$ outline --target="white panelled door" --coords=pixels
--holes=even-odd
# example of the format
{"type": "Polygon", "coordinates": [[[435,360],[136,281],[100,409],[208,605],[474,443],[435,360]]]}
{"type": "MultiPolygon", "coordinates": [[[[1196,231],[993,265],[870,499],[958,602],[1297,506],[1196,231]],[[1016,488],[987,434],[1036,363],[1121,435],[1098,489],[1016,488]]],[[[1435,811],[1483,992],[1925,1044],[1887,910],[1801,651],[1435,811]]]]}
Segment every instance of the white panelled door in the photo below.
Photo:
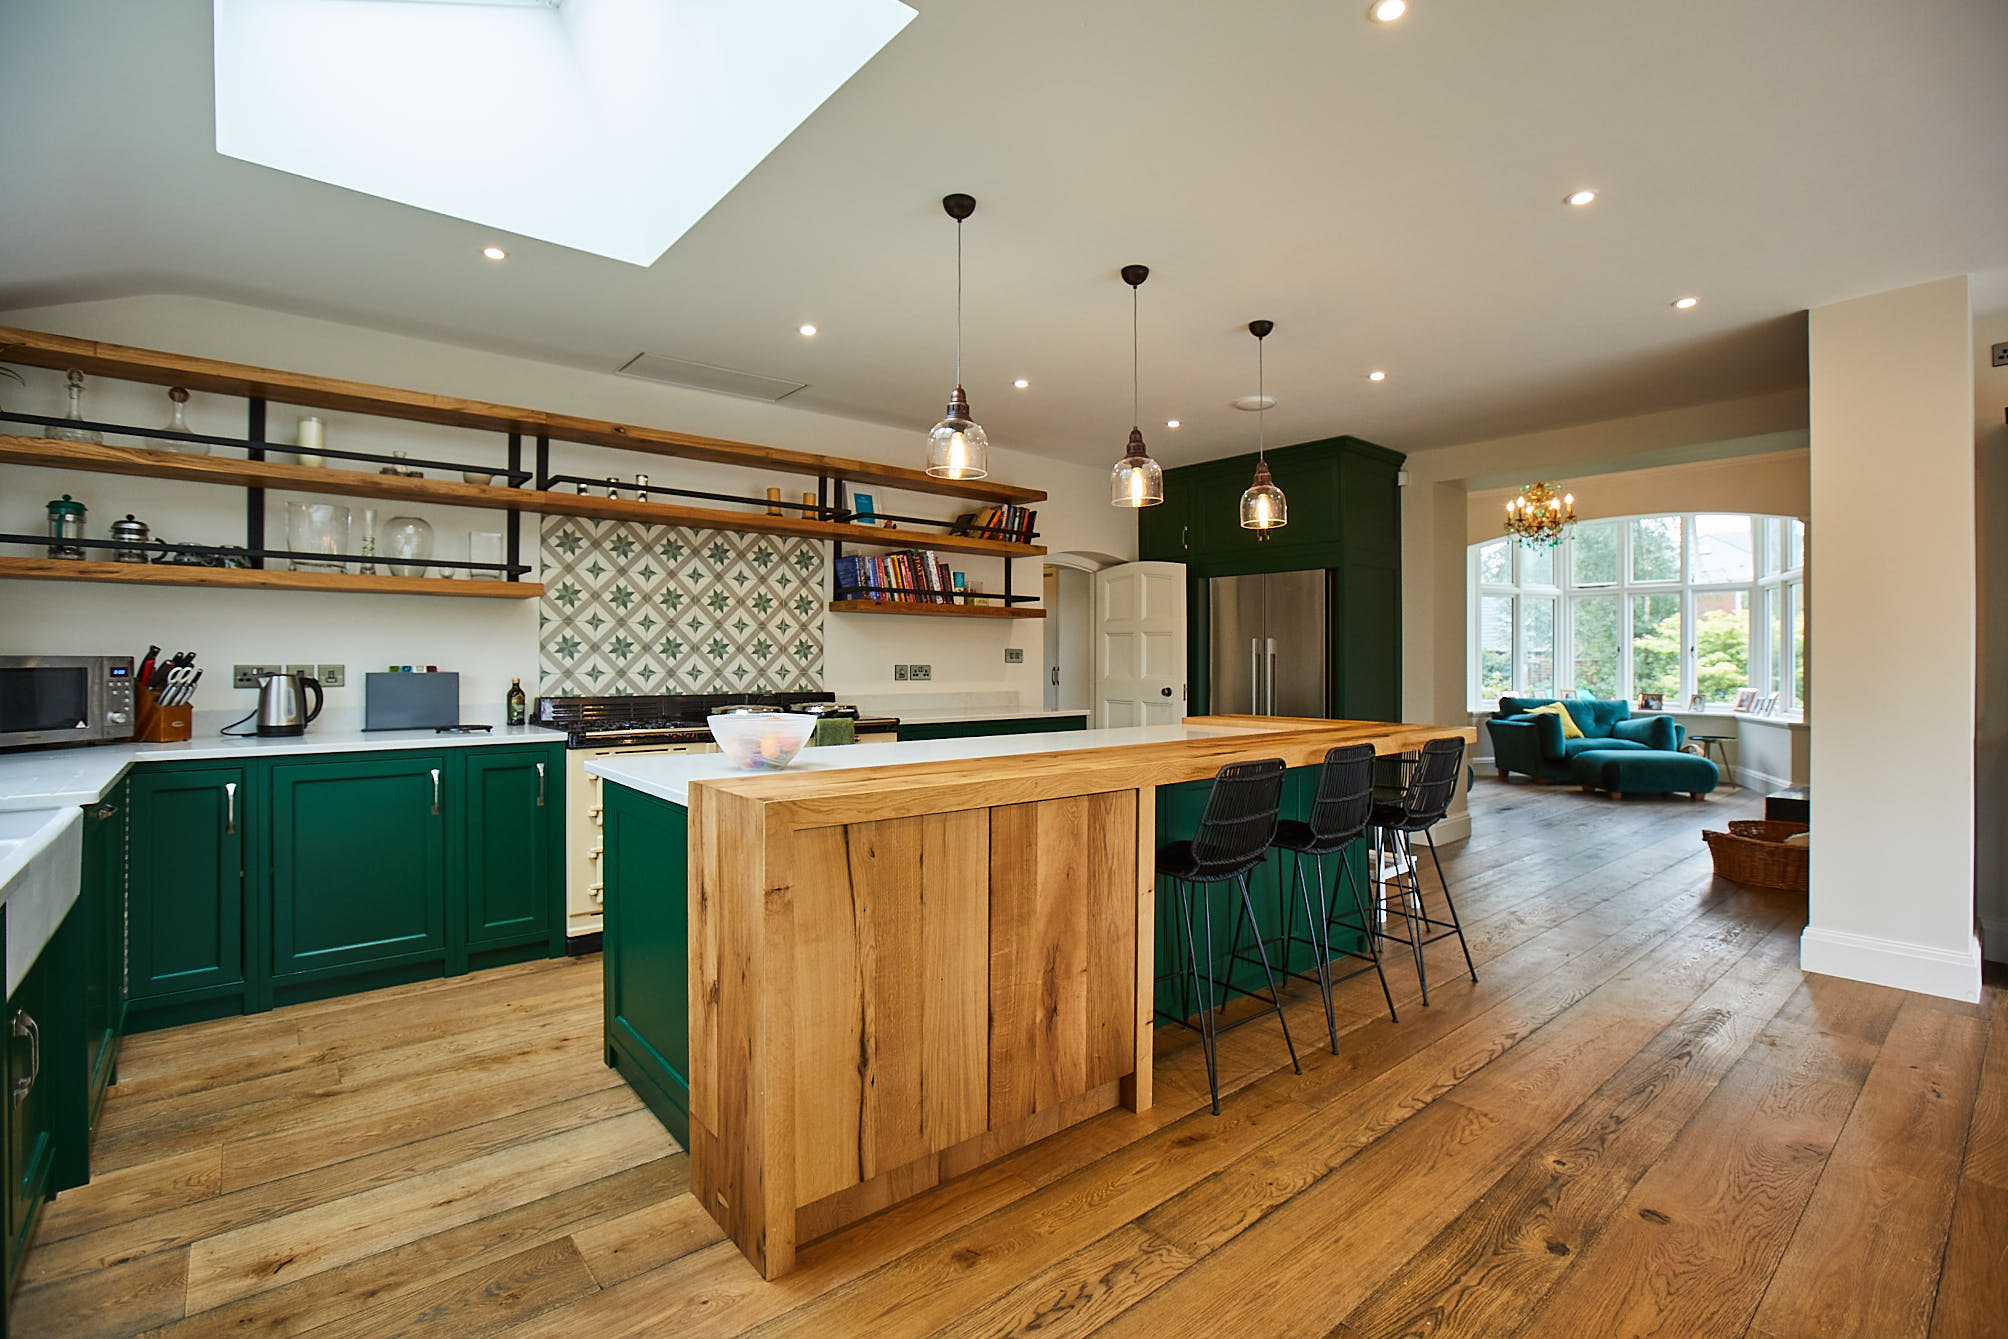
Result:
{"type": "Polygon", "coordinates": [[[1187,575],[1183,563],[1136,562],[1103,569],[1095,575],[1095,727],[1177,724],[1185,715],[1187,650],[1187,575]]]}

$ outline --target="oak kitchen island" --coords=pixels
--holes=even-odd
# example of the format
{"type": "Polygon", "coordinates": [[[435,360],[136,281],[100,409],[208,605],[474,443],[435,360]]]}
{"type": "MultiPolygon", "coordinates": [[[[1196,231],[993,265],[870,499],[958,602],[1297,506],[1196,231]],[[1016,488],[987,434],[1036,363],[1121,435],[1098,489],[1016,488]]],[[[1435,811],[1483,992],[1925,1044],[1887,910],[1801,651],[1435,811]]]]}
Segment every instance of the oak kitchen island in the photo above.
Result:
{"type": "Polygon", "coordinates": [[[1280,718],[1197,717],[1175,725],[806,750],[785,772],[740,773],[718,754],[611,758],[590,764],[606,786],[605,1056],[690,1151],[690,1190],[768,1279],[790,1271],[798,1245],[1119,1104],[1140,1110],[1151,1104],[1151,1028],[1158,947],[1153,859],[1158,843],[1186,835],[1211,776],[1228,761],[1280,756],[1293,770],[1283,812],[1302,815],[1326,750],[1363,741],[1390,755],[1469,728],[1280,718]]]}

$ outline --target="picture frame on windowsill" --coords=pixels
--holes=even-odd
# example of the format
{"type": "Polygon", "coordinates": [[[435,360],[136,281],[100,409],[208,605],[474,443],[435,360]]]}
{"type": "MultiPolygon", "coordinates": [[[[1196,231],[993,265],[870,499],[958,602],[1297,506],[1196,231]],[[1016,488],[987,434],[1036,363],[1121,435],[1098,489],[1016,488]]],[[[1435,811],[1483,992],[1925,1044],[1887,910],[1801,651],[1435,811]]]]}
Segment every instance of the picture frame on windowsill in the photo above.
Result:
{"type": "Polygon", "coordinates": [[[1664,694],[1655,692],[1651,693],[1641,692],[1637,704],[1639,710],[1655,712],[1664,711],[1664,694]]]}
{"type": "Polygon", "coordinates": [[[1708,703],[1705,693],[1695,693],[1690,698],[1687,709],[1691,712],[1704,712],[1708,710],[1708,703]]]}
{"type": "Polygon", "coordinates": [[[1748,713],[1754,711],[1758,700],[1757,689],[1747,686],[1739,689],[1733,708],[1735,712],[1748,713]]]}

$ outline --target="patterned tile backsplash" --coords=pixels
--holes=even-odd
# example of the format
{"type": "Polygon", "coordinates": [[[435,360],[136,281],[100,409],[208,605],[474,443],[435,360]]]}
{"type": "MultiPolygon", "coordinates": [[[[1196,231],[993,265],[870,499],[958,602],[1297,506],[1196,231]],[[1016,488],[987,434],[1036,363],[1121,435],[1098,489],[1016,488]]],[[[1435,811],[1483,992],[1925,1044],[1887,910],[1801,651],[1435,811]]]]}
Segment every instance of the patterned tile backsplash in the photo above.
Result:
{"type": "Polygon", "coordinates": [[[827,552],[822,541],[555,516],[545,518],[541,535],[543,595],[540,607],[540,695],[606,695],[820,690],[823,686],[827,552]]]}

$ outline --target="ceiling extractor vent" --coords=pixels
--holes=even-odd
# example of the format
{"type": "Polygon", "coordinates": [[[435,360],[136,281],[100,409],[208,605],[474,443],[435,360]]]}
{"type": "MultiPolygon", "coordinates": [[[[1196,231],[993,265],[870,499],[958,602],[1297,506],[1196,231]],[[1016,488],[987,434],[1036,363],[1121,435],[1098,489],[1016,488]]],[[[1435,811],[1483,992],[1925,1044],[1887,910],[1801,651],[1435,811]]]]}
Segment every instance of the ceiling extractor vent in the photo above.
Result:
{"type": "Polygon", "coordinates": [[[689,388],[772,402],[777,402],[804,388],[808,384],[644,352],[638,354],[617,370],[622,374],[689,388]]]}

